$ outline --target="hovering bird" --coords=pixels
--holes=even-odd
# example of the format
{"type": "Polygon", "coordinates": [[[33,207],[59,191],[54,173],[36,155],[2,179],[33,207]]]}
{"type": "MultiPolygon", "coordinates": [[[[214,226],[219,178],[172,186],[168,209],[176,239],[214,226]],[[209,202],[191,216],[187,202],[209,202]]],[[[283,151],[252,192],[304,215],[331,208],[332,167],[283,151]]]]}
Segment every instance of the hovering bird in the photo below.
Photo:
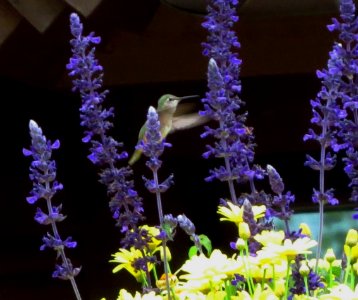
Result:
{"type": "MultiPolygon", "coordinates": [[[[204,123],[208,121],[206,117],[201,116],[197,113],[185,113],[185,105],[183,104],[178,105],[180,101],[186,99],[199,97],[195,95],[180,97],[169,94],[165,94],[159,98],[156,110],[158,114],[160,123],[160,130],[162,139],[166,138],[167,135],[174,132],[174,131],[186,129],[194,127],[204,123]]],[[[129,161],[129,165],[133,165],[140,157],[143,151],[136,149],[129,161]]],[[[146,124],[141,127],[138,137],[138,144],[145,138],[146,124]]]]}

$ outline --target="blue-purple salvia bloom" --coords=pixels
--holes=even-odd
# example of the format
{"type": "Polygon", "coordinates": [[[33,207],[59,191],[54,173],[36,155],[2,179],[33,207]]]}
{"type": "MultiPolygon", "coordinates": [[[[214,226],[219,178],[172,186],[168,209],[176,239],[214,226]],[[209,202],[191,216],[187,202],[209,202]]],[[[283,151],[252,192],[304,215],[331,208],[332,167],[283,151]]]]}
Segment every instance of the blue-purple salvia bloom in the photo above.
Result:
{"type": "Polygon", "coordinates": [[[304,164],[320,172],[320,183],[319,190],[314,189],[312,198],[314,203],[328,203],[332,205],[338,204],[338,200],[334,196],[333,189],[326,190],[324,184],[324,172],[330,170],[336,165],[336,155],[331,153],[330,150],[339,150],[340,146],[337,140],[337,125],[341,118],[345,116],[345,112],[340,109],[337,101],[342,95],[340,90],[341,82],[341,72],[338,66],[341,60],[339,53],[340,44],[336,44],[330,54],[327,69],[317,71],[317,77],[321,79],[322,85],[321,90],[318,94],[315,100],[311,100],[312,111],[313,115],[311,122],[317,129],[310,128],[304,138],[305,141],[310,140],[316,140],[320,145],[321,150],[319,159],[318,160],[307,154],[307,160],[304,164]]]}
{"type": "Polygon", "coordinates": [[[356,9],[353,0],[341,0],[340,7],[340,12],[341,22],[333,18],[333,23],[327,27],[331,31],[338,31],[341,44],[335,45],[337,53],[340,58],[339,63],[335,67],[338,71],[341,78],[340,85],[340,91],[342,94],[340,98],[340,107],[345,111],[346,116],[340,120],[338,136],[341,138],[341,148],[346,148],[346,156],[343,160],[345,164],[345,171],[351,181],[350,186],[352,189],[351,200],[358,202],[358,153],[357,149],[358,145],[358,68],[358,46],[357,42],[358,38],[358,19],[355,15],[356,9]]]}
{"type": "MultiPolygon", "coordinates": [[[[163,152],[165,147],[169,147],[172,145],[165,142],[162,138],[160,131],[160,126],[159,117],[154,107],[150,107],[148,111],[146,126],[145,138],[136,146],[137,149],[142,150],[144,155],[148,157],[146,165],[153,173],[157,173],[158,170],[161,166],[162,162],[159,158],[163,152]]],[[[151,180],[144,178],[146,188],[151,192],[154,193],[158,192],[162,193],[166,191],[170,186],[172,182],[173,175],[170,175],[166,180],[159,184],[158,185],[155,179],[151,180]]]]}
{"type": "Polygon", "coordinates": [[[206,180],[218,179],[222,181],[228,181],[232,201],[237,204],[237,200],[234,187],[234,182],[250,182],[251,190],[255,191],[253,180],[256,178],[263,178],[263,172],[259,167],[251,166],[254,158],[254,148],[252,130],[245,125],[246,117],[246,113],[238,113],[243,103],[238,94],[241,90],[241,84],[239,76],[241,61],[233,50],[241,47],[233,30],[234,23],[239,21],[235,11],[238,4],[237,0],[218,1],[212,0],[207,7],[208,13],[205,21],[202,25],[209,33],[206,43],[203,43],[203,54],[210,58],[208,69],[208,86],[209,90],[202,101],[204,105],[204,110],[200,113],[218,122],[218,128],[205,127],[205,132],[201,137],[212,136],[216,139],[215,146],[207,145],[208,151],[202,156],[207,157],[211,156],[223,158],[225,162],[224,166],[211,170],[211,174],[206,180]]]}
{"type": "MultiPolygon", "coordinates": [[[[319,203],[319,231],[316,270],[318,266],[318,259],[320,255],[323,233],[323,206],[327,203],[334,205],[339,204],[338,200],[334,196],[333,189],[326,189],[325,184],[325,172],[332,169],[335,165],[336,161],[336,155],[331,153],[332,150],[336,152],[346,147],[346,142],[341,143],[338,139],[341,131],[340,125],[347,116],[347,112],[340,106],[340,102],[344,102],[350,96],[347,94],[350,78],[357,68],[354,61],[350,58],[352,55],[348,53],[340,43],[335,43],[332,50],[329,54],[329,58],[326,69],[317,71],[317,77],[321,80],[322,86],[315,100],[311,100],[313,116],[310,121],[314,126],[316,130],[311,128],[304,137],[304,140],[316,140],[320,145],[320,158],[317,160],[308,155],[305,164],[315,170],[319,171],[319,190],[314,189],[312,199],[314,203],[319,203]]],[[[355,38],[350,24],[354,18],[355,8],[352,1],[346,0],[342,0],[340,7],[342,23],[335,20],[333,25],[328,26],[329,30],[337,29],[341,30],[340,37],[344,43],[349,45],[355,38]]]]}
{"type": "Polygon", "coordinates": [[[56,223],[63,221],[66,217],[61,214],[62,205],[54,206],[52,202],[54,195],[64,187],[56,179],[56,164],[52,157],[52,151],[60,147],[60,143],[57,139],[53,144],[44,136],[42,130],[35,121],[31,120],[29,125],[31,140],[31,145],[29,149],[23,149],[24,156],[32,156],[33,160],[30,166],[30,178],[33,184],[30,195],[27,199],[28,203],[35,204],[38,200],[43,199],[46,203],[47,211],[45,212],[38,206],[35,216],[35,220],[42,225],[51,225],[52,230],[52,234],[48,233],[42,238],[43,244],[39,249],[52,248],[57,252],[57,256],[62,261],[61,265],[56,265],[56,269],[53,273],[53,277],[70,280],[74,289],[77,299],[81,299],[74,278],[79,272],[81,268],[74,268],[65,254],[65,248],[75,248],[77,243],[69,237],[64,240],[60,237],[56,223]]]}
{"type": "Polygon", "coordinates": [[[146,164],[153,174],[153,179],[148,179],[143,176],[146,188],[152,193],[156,195],[157,208],[161,232],[159,237],[162,238],[163,250],[163,258],[166,288],[168,295],[168,299],[171,300],[171,292],[169,282],[169,272],[166,248],[166,241],[172,236],[167,236],[168,224],[164,222],[164,218],[161,198],[161,194],[167,190],[173,182],[173,175],[170,175],[167,179],[160,183],[158,177],[158,170],[161,166],[162,161],[159,158],[163,152],[166,146],[172,146],[163,140],[160,131],[160,123],[158,114],[154,107],[150,106],[148,111],[144,139],[137,145],[136,149],[142,150],[144,155],[148,157],[146,164]]]}
{"type": "Polygon", "coordinates": [[[141,249],[144,245],[141,245],[141,233],[137,231],[137,225],[139,221],[143,219],[142,214],[143,210],[142,202],[134,188],[133,181],[127,179],[132,174],[132,170],[128,167],[117,168],[118,162],[128,156],[126,152],[118,153],[118,148],[123,145],[107,134],[113,125],[111,121],[114,115],[114,110],[112,107],[107,109],[103,106],[107,91],[102,91],[102,87],[103,69],[95,57],[95,50],[94,46],[100,42],[100,38],[91,33],[85,37],[83,34],[83,26],[77,14],[73,13],[70,17],[70,27],[73,38],[70,42],[72,47],[73,54],[66,68],[70,71],[69,75],[75,78],[73,81],[73,90],[77,90],[81,93],[82,103],[80,110],[81,125],[85,128],[85,135],[82,142],[91,144],[89,158],[93,163],[101,168],[100,175],[100,181],[107,186],[108,195],[111,199],[109,205],[117,224],[126,235],[122,241],[123,247],[129,247],[135,245],[141,249]]]}

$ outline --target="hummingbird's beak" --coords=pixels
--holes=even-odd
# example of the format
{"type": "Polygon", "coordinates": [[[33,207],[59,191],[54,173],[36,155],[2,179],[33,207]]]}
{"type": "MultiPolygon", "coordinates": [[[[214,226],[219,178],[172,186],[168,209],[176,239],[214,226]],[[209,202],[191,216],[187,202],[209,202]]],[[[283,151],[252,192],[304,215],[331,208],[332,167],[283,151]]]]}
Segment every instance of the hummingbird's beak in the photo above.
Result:
{"type": "Polygon", "coordinates": [[[198,95],[190,95],[188,96],[178,97],[180,101],[184,100],[185,99],[197,98],[200,96],[198,95]]]}

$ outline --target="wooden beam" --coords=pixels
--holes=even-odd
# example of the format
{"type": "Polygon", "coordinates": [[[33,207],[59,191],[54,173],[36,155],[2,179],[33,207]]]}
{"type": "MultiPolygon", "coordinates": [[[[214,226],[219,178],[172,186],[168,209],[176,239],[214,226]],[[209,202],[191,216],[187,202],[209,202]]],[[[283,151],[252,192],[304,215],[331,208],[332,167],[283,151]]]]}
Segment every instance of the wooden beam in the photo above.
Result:
{"type": "Polygon", "coordinates": [[[65,0],[65,2],[72,6],[72,7],[78,11],[83,15],[86,17],[88,17],[94,10],[102,1],[103,0],[65,0]]]}
{"type": "Polygon", "coordinates": [[[19,23],[21,19],[21,16],[9,5],[7,1],[3,0],[0,0],[0,46],[15,29],[19,23]]]}
{"type": "Polygon", "coordinates": [[[62,1],[56,0],[8,0],[9,3],[29,22],[40,32],[44,32],[52,23],[65,7],[65,5],[62,1]]]}

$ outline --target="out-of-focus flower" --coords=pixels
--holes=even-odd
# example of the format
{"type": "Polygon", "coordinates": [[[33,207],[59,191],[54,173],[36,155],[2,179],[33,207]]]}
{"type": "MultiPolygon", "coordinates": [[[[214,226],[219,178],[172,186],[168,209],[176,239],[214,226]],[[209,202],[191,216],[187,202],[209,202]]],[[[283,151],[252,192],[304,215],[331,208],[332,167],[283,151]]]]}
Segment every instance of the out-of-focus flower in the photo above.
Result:
{"type": "Polygon", "coordinates": [[[284,231],[280,230],[279,231],[271,230],[265,230],[260,233],[254,236],[254,238],[264,246],[266,246],[270,244],[274,244],[281,245],[285,237],[285,235],[284,231]]]}
{"type": "Polygon", "coordinates": [[[319,298],[321,300],[348,300],[346,299],[354,300],[358,300],[358,284],[356,287],[354,291],[344,284],[340,284],[338,285],[333,287],[328,294],[321,295],[319,298]]]}
{"type": "Polygon", "coordinates": [[[121,289],[118,296],[117,300],[163,300],[163,297],[159,295],[156,295],[155,292],[152,291],[148,293],[144,294],[140,294],[139,292],[135,292],[135,294],[134,296],[125,289],[121,289]]]}
{"type": "Polygon", "coordinates": [[[238,300],[277,300],[281,299],[277,297],[272,289],[267,285],[262,289],[261,285],[257,285],[255,289],[254,293],[251,297],[250,294],[248,292],[244,291],[239,292],[238,295],[238,300]]]}
{"type": "Polygon", "coordinates": [[[275,244],[269,243],[257,252],[264,251],[270,253],[273,255],[277,255],[289,261],[290,261],[300,254],[310,254],[311,252],[309,249],[317,245],[317,242],[307,237],[302,237],[304,238],[299,238],[294,241],[287,239],[284,240],[282,245],[275,244]]]}
{"type": "Polygon", "coordinates": [[[190,290],[202,291],[214,286],[222,284],[224,280],[236,273],[238,273],[243,267],[243,263],[232,258],[229,258],[219,250],[215,249],[211,254],[209,258],[202,254],[193,256],[188,260],[184,264],[180,269],[188,274],[179,275],[179,278],[187,281],[183,283],[183,288],[190,290]]]}

